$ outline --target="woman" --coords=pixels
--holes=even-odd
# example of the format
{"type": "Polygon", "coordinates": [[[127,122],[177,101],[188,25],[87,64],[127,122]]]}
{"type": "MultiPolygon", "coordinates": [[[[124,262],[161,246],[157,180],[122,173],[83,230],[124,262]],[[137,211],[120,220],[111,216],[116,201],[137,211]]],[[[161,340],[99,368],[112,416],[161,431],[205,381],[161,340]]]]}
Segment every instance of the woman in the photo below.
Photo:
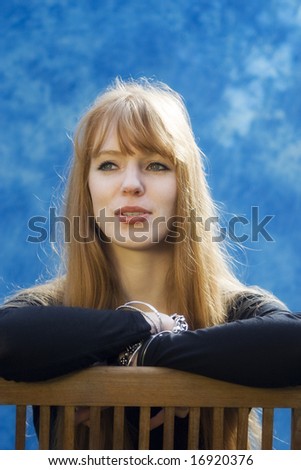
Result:
{"type": "MultiPolygon", "coordinates": [[[[223,245],[216,242],[216,225],[205,223],[218,216],[205,178],[202,155],[195,141],[184,104],[180,96],[166,85],[145,80],[124,82],[117,79],[113,86],[98,98],[79,123],[74,142],[74,160],[67,188],[65,214],[70,223],[70,233],[64,247],[64,273],[50,282],[21,292],[3,306],[0,319],[1,331],[0,374],[9,380],[43,380],[102,362],[126,365],[153,365],[170,367],[247,385],[272,387],[301,384],[300,316],[291,314],[287,308],[270,294],[243,285],[231,271],[229,258],[223,245]],[[172,316],[176,311],[185,317],[189,331],[182,316],[172,316]]],[[[231,448],[231,430],[235,425],[235,418],[228,416],[229,437],[227,446],[231,448]]],[[[202,446],[210,447],[204,428],[202,446]]],[[[155,435],[153,448],[160,447],[160,436],[155,435]]]]}

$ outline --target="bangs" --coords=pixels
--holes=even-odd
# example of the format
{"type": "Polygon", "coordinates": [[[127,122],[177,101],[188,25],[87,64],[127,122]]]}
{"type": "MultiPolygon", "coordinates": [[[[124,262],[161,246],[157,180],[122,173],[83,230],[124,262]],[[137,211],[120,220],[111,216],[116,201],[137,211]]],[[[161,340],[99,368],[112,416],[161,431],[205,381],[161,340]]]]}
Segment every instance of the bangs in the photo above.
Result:
{"type": "Polygon", "coordinates": [[[172,135],[168,130],[157,110],[150,103],[140,96],[131,95],[112,103],[108,103],[107,109],[102,109],[102,116],[95,117],[93,137],[92,152],[92,158],[98,154],[108,133],[113,129],[116,130],[117,139],[122,153],[130,155],[134,154],[136,150],[147,152],[156,153],[161,155],[176,163],[176,156],[175,143],[172,135]]]}

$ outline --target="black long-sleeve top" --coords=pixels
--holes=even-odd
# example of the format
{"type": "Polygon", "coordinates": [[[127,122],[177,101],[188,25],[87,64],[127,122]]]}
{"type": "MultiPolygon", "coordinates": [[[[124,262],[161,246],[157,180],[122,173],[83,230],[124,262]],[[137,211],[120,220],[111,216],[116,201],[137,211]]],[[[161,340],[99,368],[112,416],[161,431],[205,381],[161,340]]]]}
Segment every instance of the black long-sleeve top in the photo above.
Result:
{"type": "Polygon", "coordinates": [[[102,310],[57,306],[37,306],[25,305],[18,307],[1,307],[0,312],[0,376],[10,380],[23,381],[36,381],[48,379],[90,366],[97,362],[112,362],[129,345],[145,339],[145,346],[141,351],[138,364],[143,365],[169,367],[208,376],[214,378],[252,386],[267,387],[277,387],[301,384],[301,315],[292,313],[276,302],[262,303],[262,297],[253,296],[251,300],[243,298],[228,313],[228,322],[221,325],[176,334],[168,332],[151,337],[150,326],[139,312],[126,310],[102,310]]]}

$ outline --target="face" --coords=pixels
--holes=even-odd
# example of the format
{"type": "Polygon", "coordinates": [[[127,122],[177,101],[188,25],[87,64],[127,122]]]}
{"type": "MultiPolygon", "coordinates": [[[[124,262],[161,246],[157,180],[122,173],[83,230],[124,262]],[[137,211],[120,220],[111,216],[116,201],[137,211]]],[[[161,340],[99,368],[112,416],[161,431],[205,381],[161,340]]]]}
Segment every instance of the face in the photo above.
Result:
{"type": "Polygon", "coordinates": [[[175,167],[169,160],[158,154],[138,151],[131,155],[125,155],[121,153],[116,134],[113,129],[105,140],[98,156],[91,161],[88,181],[93,207],[94,216],[103,233],[112,241],[112,246],[118,246],[135,249],[155,249],[164,244],[164,240],[168,232],[167,223],[169,219],[175,215],[177,189],[175,167]]]}

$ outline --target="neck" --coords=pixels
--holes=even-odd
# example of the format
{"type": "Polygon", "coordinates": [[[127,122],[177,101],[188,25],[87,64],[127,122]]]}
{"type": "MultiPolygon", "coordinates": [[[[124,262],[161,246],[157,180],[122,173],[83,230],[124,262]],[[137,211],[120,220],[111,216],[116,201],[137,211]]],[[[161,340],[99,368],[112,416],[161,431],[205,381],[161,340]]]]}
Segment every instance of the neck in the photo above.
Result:
{"type": "Polygon", "coordinates": [[[124,295],[124,301],[140,301],[148,303],[155,307],[159,311],[163,313],[171,313],[167,304],[168,290],[166,281],[168,272],[171,266],[172,256],[172,249],[161,250],[146,250],[136,251],[117,247],[114,251],[113,255],[115,264],[117,268],[117,273],[120,280],[124,295]]]}

